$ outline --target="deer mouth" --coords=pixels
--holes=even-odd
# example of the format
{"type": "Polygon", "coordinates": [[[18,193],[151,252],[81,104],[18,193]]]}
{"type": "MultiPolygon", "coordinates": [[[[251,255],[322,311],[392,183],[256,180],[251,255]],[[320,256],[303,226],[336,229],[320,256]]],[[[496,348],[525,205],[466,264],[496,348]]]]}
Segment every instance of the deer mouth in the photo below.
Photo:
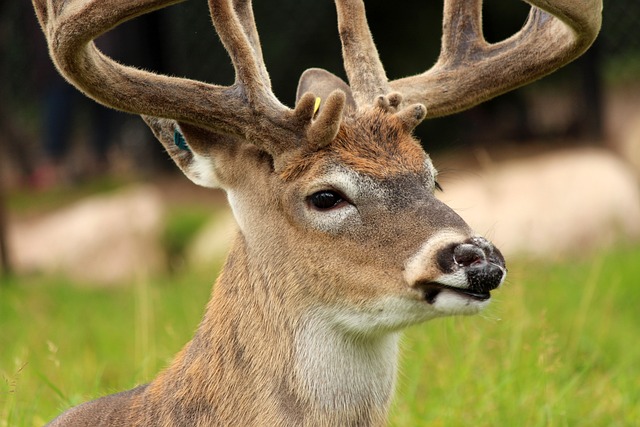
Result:
{"type": "Polygon", "coordinates": [[[430,304],[434,304],[437,298],[442,292],[449,291],[479,302],[489,300],[491,296],[489,291],[483,291],[454,287],[435,282],[428,282],[418,285],[423,291],[425,300],[430,304]]]}

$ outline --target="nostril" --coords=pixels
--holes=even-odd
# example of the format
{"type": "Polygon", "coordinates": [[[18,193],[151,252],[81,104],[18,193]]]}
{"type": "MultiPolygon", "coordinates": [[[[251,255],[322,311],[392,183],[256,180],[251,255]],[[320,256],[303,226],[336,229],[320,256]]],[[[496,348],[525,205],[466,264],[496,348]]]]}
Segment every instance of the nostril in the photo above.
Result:
{"type": "Polygon", "coordinates": [[[453,255],[453,259],[456,264],[463,267],[468,267],[481,264],[486,262],[486,255],[484,251],[479,247],[475,245],[471,244],[460,244],[454,248],[453,255]]]}

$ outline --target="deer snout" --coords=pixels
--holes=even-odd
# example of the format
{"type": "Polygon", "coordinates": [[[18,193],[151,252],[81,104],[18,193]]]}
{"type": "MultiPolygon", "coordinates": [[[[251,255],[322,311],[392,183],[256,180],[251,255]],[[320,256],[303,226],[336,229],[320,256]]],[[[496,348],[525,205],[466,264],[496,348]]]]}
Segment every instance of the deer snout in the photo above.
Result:
{"type": "Polygon", "coordinates": [[[428,244],[408,263],[406,272],[409,283],[422,292],[424,300],[440,312],[451,314],[473,314],[486,305],[491,296],[490,292],[500,286],[506,275],[506,269],[504,257],[494,245],[482,237],[456,238],[452,235],[443,235],[435,241],[428,244]],[[448,243],[442,244],[444,240],[448,240],[448,243]]]}
{"type": "Polygon", "coordinates": [[[454,275],[458,277],[463,273],[464,279],[463,283],[457,283],[458,287],[482,295],[487,295],[490,291],[499,287],[506,275],[506,268],[504,258],[498,249],[489,241],[481,237],[474,237],[464,242],[449,245],[440,250],[437,255],[438,266],[445,276],[454,275]]]}

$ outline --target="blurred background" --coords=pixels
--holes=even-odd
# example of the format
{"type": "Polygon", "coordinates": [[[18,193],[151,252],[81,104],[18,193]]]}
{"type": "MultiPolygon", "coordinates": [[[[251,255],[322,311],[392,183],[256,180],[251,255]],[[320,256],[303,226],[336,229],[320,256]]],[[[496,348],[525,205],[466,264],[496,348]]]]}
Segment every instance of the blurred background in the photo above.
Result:
{"type": "MultiPolygon", "coordinates": [[[[0,346],[12,346],[10,366],[2,366],[7,384],[19,383],[28,343],[17,338],[25,332],[8,326],[25,316],[23,308],[35,303],[45,325],[52,314],[37,297],[14,289],[50,287],[66,301],[75,301],[64,288],[97,288],[100,301],[119,295],[114,289],[131,288],[137,305],[131,308],[137,329],[133,352],[147,364],[132,378],[144,378],[168,357],[152,346],[159,362],[148,362],[150,309],[147,282],[189,284],[194,271],[202,271],[203,298],[226,252],[235,227],[221,192],[198,188],[181,175],[139,117],[109,110],[84,97],[61,78],[52,65],[30,1],[5,1],[0,4],[0,266],[6,305],[0,306],[0,346]]],[[[590,269],[603,256],[615,271],[620,247],[630,260],[639,259],[640,213],[640,1],[622,0],[605,4],[602,34],[585,56],[548,77],[462,113],[425,122],[416,131],[439,171],[444,192],[438,194],[478,231],[491,239],[526,272],[548,263],[583,263],[586,276],[576,282],[606,280],[590,269]]],[[[158,72],[221,84],[233,82],[233,68],[210,23],[206,1],[191,1],[145,15],[121,26],[96,41],[103,51],[124,63],[158,72]]],[[[344,78],[333,2],[283,0],[276,2],[256,1],[254,7],[266,60],[276,96],[292,107],[298,76],[309,67],[323,67],[344,78]]],[[[442,3],[411,0],[392,8],[388,2],[367,2],[368,19],[388,75],[391,79],[426,71],[435,61],[439,51],[442,3]]],[[[484,34],[489,42],[500,41],[517,31],[527,18],[528,6],[522,2],[487,1],[484,8],[484,34]]],[[[14,401],[0,406],[0,427],[20,413],[25,426],[41,421],[14,401]]],[[[50,330],[32,338],[46,344],[47,365],[58,359],[58,343],[50,330]]],[[[46,382],[61,406],[82,398],[68,393],[60,383],[47,376],[46,382]]],[[[95,391],[122,385],[102,370],[95,391]]],[[[163,332],[177,335],[174,324],[162,323],[163,332]]],[[[588,311],[590,300],[576,308],[576,316],[588,311]]],[[[631,276],[628,283],[638,284],[640,277],[631,276]]]]}

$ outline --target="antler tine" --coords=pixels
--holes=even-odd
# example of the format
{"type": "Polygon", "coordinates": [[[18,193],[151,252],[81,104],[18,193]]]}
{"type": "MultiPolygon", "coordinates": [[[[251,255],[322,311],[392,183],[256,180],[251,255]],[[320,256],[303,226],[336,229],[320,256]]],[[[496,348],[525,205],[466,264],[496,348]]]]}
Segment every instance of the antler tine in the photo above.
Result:
{"type": "MultiPolygon", "coordinates": [[[[264,62],[260,41],[253,12],[251,0],[234,0],[234,8],[240,22],[251,47],[252,47],[257,66],[265,83],[270,89],[270,78],[264,62]]],[[[211,1],[209,4],[211,9],[211,1]]]]}
{"type": "Polygon", "coordinates": [[[405,102],[410,103],[420,102],[426,105],[429,117],[441,116],[461,111],[496,96],[540,78],[578,57],[594,42],[601,25],[602,0],[585,0],[578,2],[571,0],[526,0],[532,7],[527,21],[520,31],[504,41],[494,44],[487,43],[482,36],[481,23],[482,0],[445,0],[442,47],[439,59],[433,67],[422,74],[389,82],[390,86],[404,95],[405,102]]]}
{"type": "Polygon", "coordinates": [[[461,52],[481,49],[487,45],[482,32],[482,0],[461,1],[457,0],[445,0],[444,5],[443,17],[442,52],[455,52],[459,58],[461,52]]]}
{"type": "MultiPolygon", "coordinates": [[[[231,58],[236,74],[236,84],[246,90],[246,95],[250,97],[250,103],[259,100],[264,100],[265,96],[273,101],[277,101],[271,91],[269,78],[263,61],[250,0],[238,0],[234,1],[228,0],[209,0],[209,6],[213,23],[220,38],[231,58]]],[[[277,106],[284,108],[278,101],[277,106]]]]}
{"type": "Polygon", "coordinates": [[[359,106],[372,104],[379,95],[384,95],[390,92],[390,88],[386,74],[380,59],[367,23],[364,4],[362,0],[336,0],[339,33],[341,38],[345,70],[357,105],[359,106]]]}

